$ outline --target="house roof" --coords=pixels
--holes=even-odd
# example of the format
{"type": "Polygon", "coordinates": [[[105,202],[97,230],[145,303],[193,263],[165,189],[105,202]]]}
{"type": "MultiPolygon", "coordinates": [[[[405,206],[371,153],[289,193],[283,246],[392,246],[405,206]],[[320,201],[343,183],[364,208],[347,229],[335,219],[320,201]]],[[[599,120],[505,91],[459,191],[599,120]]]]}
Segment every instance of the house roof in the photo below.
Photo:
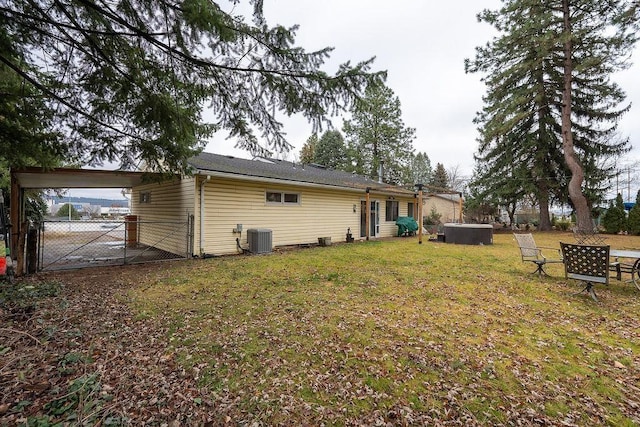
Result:
{"type": "Polygon", "coordinates": [[[447,200],[452,202],[459,203],[460,199],[462,198],[460,193],[429,193],[425,196],[429,198],[435,197],[447,200]]]}
{"type": "Polygon", "coordinates": [[[197,174],[208,175],[218,174],[225,176],[241,176],[257,180],[274,180],[292,184],[302,184],[324,186],[364,191],[369,188],[373,191],[408,196],[412,197],[415,192],[401,187],[383,183],[358,175],[338,170],[328,169],[320,165],[295,163],[283,160],[258,157],[251,160],[204,152],[189,160],[189,164],[196,169],[197,174]]]}

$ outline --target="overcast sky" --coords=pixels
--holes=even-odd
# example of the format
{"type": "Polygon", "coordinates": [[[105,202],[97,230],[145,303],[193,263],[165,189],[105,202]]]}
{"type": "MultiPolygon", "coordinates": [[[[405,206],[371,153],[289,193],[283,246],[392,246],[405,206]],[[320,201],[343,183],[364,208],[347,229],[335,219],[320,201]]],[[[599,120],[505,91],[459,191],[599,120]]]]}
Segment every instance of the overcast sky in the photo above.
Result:
{"type": "MultiPolygon", "coordinates": [[[[416,128],[415,150],[427,153],[434,167],[439,161],[447,168],[458,167],[461,174],[470,176],[473,166],[473,155],[477,146],[477,132],[472,120],[482,107],[482,99],[485,89],[478,74],[464,74],[464,58],[474,58],[475,47],[485,44],[496,34],[489,25],[478,22],[476,16],[482,9],[497,9],[502,3],[498,0],[458,0],[454,2],[413,0],[398,1],[378,0],[264,0],[264,9],[269,24],[298,25],[297,44],[309,51],[329,46],[336,48],[326,66],[327,71],[335,72],[338,64],[348,61],[356,62],[375,56],[374,69],[388,71],[387,84],[400,99],[405,126],[416,128]]],[[[632,145],[640,147],[640,54],[637,48],[632,59],[639,64],[614,77],[625,90],[633,105],[620,124],[621,135],[630,137],[632,145]]],[[[296,159],[303,144],[312,133],[311,126],[301,116],[284,120],[288,141],[295,146],[288,159],[296,159]]],[[[207,145],[205,151],[249,158],[248,152],[234,149],[235,141],[226,139],[226,134],[222,132],[207,145]]],[[[635,148],[622,163],[640,159],[640,149],[635,148]]],[[[337,129],[342,129],[342,118],[332,120],[337,129]]]]}
{"type": "MultiPolygon", "coordinates": [[[[470,174],[473,167],[473,154],[477,146],[477,130],[472,121],[483,105],[482,100],[485,89],[478,74],[464,74],[464,58],[474,58],[476,47],[487,43],[496,33],[488,24],[478,22],[476,16],[483,9],[499,9],[500,0],[458,0],[454,2],[411,0],[396,2],[385,0],[327,0],[323,1],[287,0],[264,0],[264,9],[269,24],[300,25],[297,35],[298,44],[309,51],[332,45],[335,49],[327,68],[334,72],[337,65],[348,60],[355,62],[375,56],[374,69],[388,70],[387,84],[400,99],[405,126],[416,128],[415,150],[427,153],[433,165],[443,163],[447,169],[458,166],[463,174],[470,174]]],[[[634,104],[621,123],[620,130],[622,134],[631,137],[631,144],[640,146],[640,64],[616,77],[634,104]]],[[[293,154],[298,154],[302,145],[311,134],[311,127],[303,118],[293,118],[284,122],[288,140],[295,146],[293,154]]],[[[226,140],[221,136],[207,146],[206,151],[249,157],[246,153],[233,149],[235,141],[226,140]]],[[[640,152],[636,148],[628,157],[635,159],[640,157],[640,152]]],[[[338,118],[333,121],[338,130],[342,128],[342,119],[338,118]]],[[[636,52],[633,59],[640,63],[640,55],[636,52]]]]}

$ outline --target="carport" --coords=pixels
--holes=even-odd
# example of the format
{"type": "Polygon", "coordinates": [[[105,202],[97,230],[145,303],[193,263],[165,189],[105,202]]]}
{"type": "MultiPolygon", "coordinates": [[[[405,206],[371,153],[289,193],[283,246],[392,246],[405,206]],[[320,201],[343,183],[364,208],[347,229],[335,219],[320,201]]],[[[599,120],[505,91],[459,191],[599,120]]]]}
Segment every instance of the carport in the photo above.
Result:
{"type": "Polygon", "coordinates": [[[25,272],[24,248],[28,225],[25,220],[25,190],[92,188],[132,188],[149,180],[158,179],[158,175],[140,172],[61,168],[46,170],[36,167],[16,169],[11,171],[10,220],[12,225],[11,234],[11,255],[17,263],[16,273],[19,275],[25,272]]]}

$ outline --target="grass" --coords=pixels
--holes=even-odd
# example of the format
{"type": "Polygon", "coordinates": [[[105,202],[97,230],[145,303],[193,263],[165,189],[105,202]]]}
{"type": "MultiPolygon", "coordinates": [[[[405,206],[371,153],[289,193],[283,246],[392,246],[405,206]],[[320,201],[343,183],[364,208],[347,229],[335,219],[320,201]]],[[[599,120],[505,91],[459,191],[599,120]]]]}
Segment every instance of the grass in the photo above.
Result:
{"type": "MultiPolygon", "coordinates": [[[[202,386],[210,390],[214,403],[223,401],[238,422],[256,421],[269,424],[310,421],[341,425],[356,422],[428,423],[437,420],[465,420],[483,424],[512,423],[516,420],[549,423],[632,425],[639,423],[640,367],[640,293],[630,284],[613,280],[609,287],[597,286],[600,302],[596,303],[585,294],[575,295],[581,288],[578,282],[564,280],[561,264],[547,267],[550,277],[540,278],[529,274],[536,266],[522,262],[511,234],[495,234],[493,246],[450,245],[406,239],[337,245],[248,257],[240,256],[172,264],[132,291],[132,303],[140,317],[153,317],[166,325],[168,343],[186,369],[196,369],[202,386]]],[[[575,241],[569,233],[536,233],[537,245],[559,247],[558,241],[575,241]]],[[[640,248],[640,237],[610,236],[606,242],[617,248],[640,248]]]]}

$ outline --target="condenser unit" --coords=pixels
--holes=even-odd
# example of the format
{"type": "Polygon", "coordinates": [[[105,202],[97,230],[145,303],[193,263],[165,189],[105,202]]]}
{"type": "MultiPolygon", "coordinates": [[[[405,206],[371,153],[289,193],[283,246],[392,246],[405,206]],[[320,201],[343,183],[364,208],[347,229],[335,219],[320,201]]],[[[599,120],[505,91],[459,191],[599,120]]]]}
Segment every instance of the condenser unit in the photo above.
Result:
{"type": "Polygon", "coordinates": [[[247,235],[248,243],[250,252],[255,254],[268,253],[272,251],[272,230],[268,229],[247,229],[247,235]]]}

